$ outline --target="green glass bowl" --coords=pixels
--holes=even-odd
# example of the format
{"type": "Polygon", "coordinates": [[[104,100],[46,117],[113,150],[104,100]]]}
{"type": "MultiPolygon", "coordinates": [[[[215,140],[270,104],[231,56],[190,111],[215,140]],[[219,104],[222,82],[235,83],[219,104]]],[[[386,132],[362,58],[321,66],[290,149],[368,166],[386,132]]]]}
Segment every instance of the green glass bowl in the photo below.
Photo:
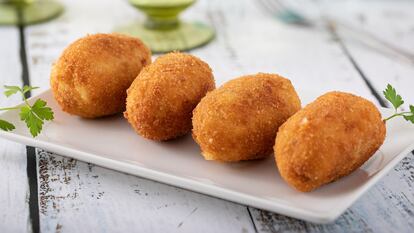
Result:
{"type": "Polygon", "coordinates": [[[153,53],[163,53],[173,51],[184,51],[199,47],[211,41],[214,37],[214,30],[210,27],[204,24],[197,22],[183,22],[179,20],[179,14],[190,6],[196,1],[193,0],[130,0],[131,4],[146,15],[146,20],[143,22],[136,22],[116,28],[116,32],[122,33],[138,37],[146,44],[149,46],[153,53]]]}

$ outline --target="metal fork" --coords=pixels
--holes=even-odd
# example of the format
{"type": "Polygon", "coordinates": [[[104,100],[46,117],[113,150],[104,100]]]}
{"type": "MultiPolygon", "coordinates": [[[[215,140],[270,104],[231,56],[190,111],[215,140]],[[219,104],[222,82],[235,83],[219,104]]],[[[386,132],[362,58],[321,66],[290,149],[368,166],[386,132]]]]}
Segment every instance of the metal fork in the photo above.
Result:
{"type": "Polygon", "coordinates": [[[298,25],[303,26],[312,26],[312,22],[304,17],[304,16],[292,10],[284,5],[281,1],[273,0],[258,0],[261,6],[273,16],[285,23],[298,25]]]}

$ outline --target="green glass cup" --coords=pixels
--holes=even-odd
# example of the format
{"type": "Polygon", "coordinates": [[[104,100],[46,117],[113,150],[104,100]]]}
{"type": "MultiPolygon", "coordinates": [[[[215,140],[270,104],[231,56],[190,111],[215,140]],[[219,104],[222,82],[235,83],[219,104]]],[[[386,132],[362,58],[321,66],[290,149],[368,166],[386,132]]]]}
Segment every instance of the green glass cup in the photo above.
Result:
{"type": "Polygon", "coordinates": [[[184,51],[199,47],[211,41],[214,37],[214,30],[206,25],[198,22],[184,22],[179,19],[179,14],[193,4],[194,4],[195,0],[128,0],[131,4],[146,15],[146,20],[143,22],[134,22],[130,24],[116,28],[116,32],[122,33],[138,37],[146,44],[149,46],[153,53],[163,53],[173,51],[184,51]]]}
{"type": "Polygon", "coordinates": [[[0,25],[27,25],[32,24],[39,23],[50,20],[58,16],[62,13],[64,8],[61,4],[56,1],[52,0],[0,0],[0,25]]]}

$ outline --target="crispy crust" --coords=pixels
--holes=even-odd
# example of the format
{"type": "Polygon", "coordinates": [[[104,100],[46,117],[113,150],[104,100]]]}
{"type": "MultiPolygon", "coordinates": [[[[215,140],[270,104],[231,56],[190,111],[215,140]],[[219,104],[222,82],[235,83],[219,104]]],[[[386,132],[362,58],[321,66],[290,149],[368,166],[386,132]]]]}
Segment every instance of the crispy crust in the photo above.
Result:
{"type": "Polygon", "coordinates": [[[151,63],[151,52],[139,39],[118,34],[96,34],[87,36],[77,40],[66,48],[58,60],[53,66],[50,81],[54,96],[61,107],[65,112],[87,118],[95,118],[122,112],[125,108],[126,90],[137,76],[144,66],[151,63]]]}
{"type": "Polygon", "coordinates": [[[322,185],[336,180],[351,173],[368,160],[383,143],[386,131],[385,125],[377,108],[368,100],[351,94],[339,92],[331,92],[323,95],[294,115],[280,127],[274,148],[277,166],[281,175],[285,181],[298,190],[304,192],[310,191],[322,185]]]}
{"type": "Polygon", "coordinates": [[[169,140],[184,135],[191,131],[191,123],[192,111],[199,102],[207,93],[215,88],[214,78],[211,70],[209,66],[198,58],[192,55],[175,52],[161,56],[150,65],[143,70],[128,90],[127,107],[124,115],[137,133],[146,138],[154,140],[169,140]]]}
{"type": "Polygon", "coordinates": [[[207,94],[198,105],[193,113],[193,137],[200,146],[205,159],[231,162],[236,161],[257,159],[265,157],[271,153],[278,127],[292,115],[299,110],[301,106],[299,98],[289,80],[275,74],[260,74],[244,76],[230,81],[221,87],[207,94]]]}

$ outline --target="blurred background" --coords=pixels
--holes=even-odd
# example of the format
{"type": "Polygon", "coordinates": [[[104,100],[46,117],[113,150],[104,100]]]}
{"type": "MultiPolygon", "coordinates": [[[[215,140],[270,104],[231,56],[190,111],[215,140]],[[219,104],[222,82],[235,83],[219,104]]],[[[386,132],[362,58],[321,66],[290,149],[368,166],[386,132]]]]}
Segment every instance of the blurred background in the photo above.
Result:
{"type": "MultiPolygon", "coordinates": [[[[297,87],[324,91],[336,89],[356,92],[372,98],[372,89],[382,90],[387,82],[394,83],[399,90],[414,102],[414,97],[408,87],[404,77],[411,80],[414,76],[414,2],[399,0],[251,0],[129,0],[70,0],[65,1],[35,0],[1,0],[0,21],[4,24],[0,29],[4,31],[16,24],[22,24],[26,38],[25,44],[28,52],[30,71],[34,84],[46,88],[51,63],[56,60],[63,48],[76,39],[85,35],[100,32],[118,32],[131,34],[139,37],[153,49],[155,55],[172,50],[184,50],[194,54],[207,61],[213,69],[219,84],[226,80],[245,74],[260,72],[268,72],[279,73],[293,80],[297,87]]],[[[1,43],[14,43],[9,39],[3,37],[1,43]]]]}
{"type": "MultiPolygon", "coordinates": [[[[70,43],[86,34],[120,32],[138,36],[154,50],[154,57],[172,49],[184,50],[201,58],[211,66],[218,86],[224,82],[239,76],[261,72],[277,73],[289,78],[298,90],[311,90],[318,95],[331,90],[340,90],[355,93],[370,99],[378,105],[386,106],[381,93],[388,83],[392,84],[404,98],[406,107],[414,102],[414,1],[409,0],[191,0],[26,0],[0,0],[0,85],[22,85],[24,81],[41,88],[34,90],[33,96],[49,88],[49,78],[51,66],[70,43]]],[[[254,232],[251,220],[260,231],[290,231],[337,232],[410,232],[413,226],[413,155],[409,156],[335,222],[324,226],[311,224],[252,208],[245,218],[240,214],[246,207],[116,172],[42,151],[38,152],[38,161],[26,166],[28,160],[37,156],[26,156],[25,147],[0,140],[1,147],[7,152],[0,155],[8,162],[0,162],[0,184],[4,184],[0,197],[7,205],[0,221],[17,232],[26,231],[38,212],[41,232],[79,232],[80,227],[85,232],[129,231],[131,226],[149,231],[155,226],[167,232],[176,227],[183,216],[189,219],[179,230],[193,232],[203,226],[213,227],[220,232],[254,232]],[[28,210],[28,176],[39,177],[38,193],[40,202],[39,210],[28,210]],[[29,166],[39,167],[39,173],[27,175],[29,166]],[[150,190],[150,197],[141,194],[140,190],[150,190]],[[190,218],[188,214],[196,207],[200,209],[190,218]],[[216,213],[221,207],[229,212],[216,213]],[[153,218],[139,218],[135,216],[149,216],[153,218]],[[90,217],[99,212],[98,218],[90,217]]],[[[10,106],[22,101],[16,96],[9,99],[0,98],[0,106],[10,106]]]]}

